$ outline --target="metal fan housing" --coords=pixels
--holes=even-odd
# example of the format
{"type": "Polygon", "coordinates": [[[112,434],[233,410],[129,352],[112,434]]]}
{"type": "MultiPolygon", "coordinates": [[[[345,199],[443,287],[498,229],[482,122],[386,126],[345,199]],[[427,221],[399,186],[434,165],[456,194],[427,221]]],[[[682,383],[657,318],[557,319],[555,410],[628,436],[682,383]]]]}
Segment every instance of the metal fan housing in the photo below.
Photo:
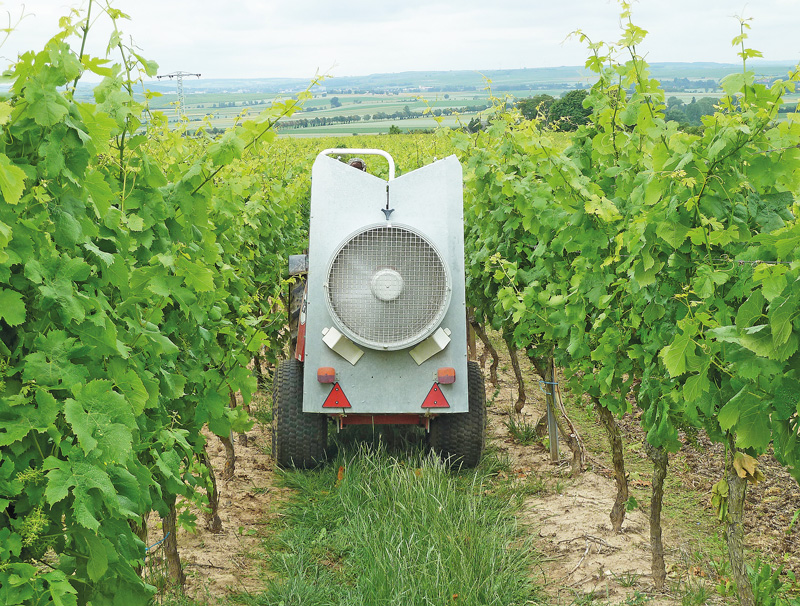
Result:
{"type": "Polygon", "coordinates": [[[391,351],[411,347],[431,335],[441,322],[448,308],[452,290],[450,272],[445,260],[435,246],[422,233],[409,226],[378,224],[363,228],[347,237],[333,256],[328,268],[325,286],[328,309],[337,328],[359,345],[373,349],[391,351]]]}

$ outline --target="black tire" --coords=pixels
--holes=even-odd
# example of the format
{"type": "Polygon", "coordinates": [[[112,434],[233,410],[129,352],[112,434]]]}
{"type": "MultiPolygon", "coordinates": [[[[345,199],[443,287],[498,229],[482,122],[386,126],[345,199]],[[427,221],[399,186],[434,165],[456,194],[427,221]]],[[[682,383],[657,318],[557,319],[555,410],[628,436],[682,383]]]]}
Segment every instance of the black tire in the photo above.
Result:
{"type": "Polygon", "coordinates": [[[275,375],[273,386],[273,415],[272,454],[279,466],[303,469],[314,467],[325,461],[325,451],[327,440],[327,417],[321,414],[303,413],[302,409],[303,387],[303,365],[295,358],[279,362],[275,375]]]}
{"type": "Polygon", "coordinates": [[[306,275],[299,275],[295,283],[291,285],[289,290],[288,321],[290,336],[290,356],[294,355],[296,349],[300,318],[306,284],[306,275]]]}
{"type": "Polygon", "coordinates": [[[469,361],[467,366],[468,374],[468,394],[469,408],[468,413],[444,414],[431,421],[429,440],[431,448],[446,462],[452,467],[462,467],[471,468],[477,466],[480,461],[485,446],[486,412],[485,392],[483,374],[477,362],[469,361]]]}

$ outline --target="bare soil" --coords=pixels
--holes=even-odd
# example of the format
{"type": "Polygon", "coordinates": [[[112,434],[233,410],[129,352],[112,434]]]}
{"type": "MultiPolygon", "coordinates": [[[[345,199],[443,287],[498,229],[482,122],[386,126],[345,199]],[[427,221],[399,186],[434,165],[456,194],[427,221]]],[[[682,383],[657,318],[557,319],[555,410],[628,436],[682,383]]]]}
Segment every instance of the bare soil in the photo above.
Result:
{"type": "MultiPolygon", "coordinates": [[[[630,484],[639,505],[627,514],[621,535],[612,531],[609,516],[615,493],[608,448],[600,425],[568,395],[567,409],[589,447],[586,471],[575,479],[569,478],[569,453],[562,444],[561,463],[552,464],[548,450],[541,444],[522,446],[510,436],[507,426],[518,390],[507,356],[502,353],[498,385],[486,384],[489,404],[488,443],[498,457],[508,458],[510,480],[524,487],[536,483],[540,488],[525,500],[519,521],[529,530],[543,559],[533,572],[557,606],[578,603],[583,599],[594,599],[595,604],[644,604],[655,606],[679,606],[687,587],[712,586],[725,581],[722,542],[716,539],[718,554],[705,553],[712,535],[722,532],[708,504],[711,486],[721,477],[724,455],[721,446],[712,444],[705,435],[694,436],[679,453],[671,455],[663,525],[668,575],[668,590],[656,595],[651,589],[648,515],[651,468],[641,447],[644,436],[637,420],[631,416],[621,420],[630,484]]],[[[236,444],[236,473],[229,482],[219,479],[225,460],[224,448],[217,438],[209,436],[209,454],[218,477],[223,532],[215,535],[204,528],[202,514],[198,514],[197,532],[178,531],[179,549],[187,576],[186,594],[202,603],[217,603],[222,596],[238,592],[256,593],[262,589],[270,575],[260,555],[262,540],[274,535],[280,525],[281,509],[290,491],[280,487],[273,461],[269,455],[270,430],[256,423],[246,447],[236,444]]],[[[746,543],[774,563],[782,563],[800,574],[800,523],[788,531],[793,513],[800,508],[800,487],[770,455],[758,459],[768,480],[748,490],[746,543]]],[[[545,411],[544,397],[534,371],[521,354],[528,400],[523,412],[515,416],[516,423],[535,424],[545,411]]],[[[706,604],[725,604],[734,602],[713,592],[706,604]]],[[[254,406],[269,406],[266,398],[261,397],[254,406]]]]}
{"type": "MultiPolygon", "coordinates": [[[[502,361],[498,375],[497,397],[489,409],[489,433],[497,450],[508,457],[521,482],[530,482],[530,475],[544,481],[544,490],[525,500],[520,520],[529,527],[544,561],[536,574],[555,605],[572,604],[584,597],[599,600],[593,603],[622,604],[639,596],[648,596],[651,606],[670,606],[682,604],[678,595],[652,593],[648,515],[641,509],[628,512],[620,534],[613,532],[609,516],[616,494],[608,449],[605,456],[591,450],[587,454],[587,470],[576,478],[570,478],[570,452],[560,445],[560,463],[552,463],[549,449],[541,444],[526,446],[517,443],[510,435],[506,424],[513,414],[517,424],[535,425],[546,409],[545,397],[534,371],[521,359],[526,381],[527,404],[520,415],[513,412],[511,393],[516,397],[516,380],[502,361]]],[[[674,529],[665,528],[665,543],[670,544],[684,540],[674,529]]],[[[595,432],[602,432],[598,422],[595,432]]]]}

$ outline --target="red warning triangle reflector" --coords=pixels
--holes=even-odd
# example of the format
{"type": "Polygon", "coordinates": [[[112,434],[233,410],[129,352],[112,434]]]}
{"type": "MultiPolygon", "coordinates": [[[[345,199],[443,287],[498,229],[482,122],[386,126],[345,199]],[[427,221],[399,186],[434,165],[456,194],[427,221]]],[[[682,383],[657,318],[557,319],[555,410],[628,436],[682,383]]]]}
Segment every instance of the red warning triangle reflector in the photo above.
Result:
{"type": "Polygon", "coordinates": [[[334,385],[330,393],[327,397],[323,405],[323,408],[350,408],[351,405],[337,382],[334,385]]]}
{"type": "Polygon", "coordinates": [[[422,404],[422,408],[449,408],[450,406],[440,388],[438,383],[435,382],[422,404]]]}

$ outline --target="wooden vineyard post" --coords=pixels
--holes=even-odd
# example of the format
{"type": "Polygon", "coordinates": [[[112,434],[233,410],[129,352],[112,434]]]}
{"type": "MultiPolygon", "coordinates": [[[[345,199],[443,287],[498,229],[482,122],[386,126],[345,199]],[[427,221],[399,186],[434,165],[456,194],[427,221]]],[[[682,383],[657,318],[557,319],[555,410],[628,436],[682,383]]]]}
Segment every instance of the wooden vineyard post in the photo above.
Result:
{"type": "Polygon", "coordinates": [[[549,357],[544,383],[546,398],[547,422],[550,450],[551,462],[558,463],[560,459],[558,443],[558,427],[555,412],[554,397],[556,384],[555,380],[554,359],[549,357]]]}

